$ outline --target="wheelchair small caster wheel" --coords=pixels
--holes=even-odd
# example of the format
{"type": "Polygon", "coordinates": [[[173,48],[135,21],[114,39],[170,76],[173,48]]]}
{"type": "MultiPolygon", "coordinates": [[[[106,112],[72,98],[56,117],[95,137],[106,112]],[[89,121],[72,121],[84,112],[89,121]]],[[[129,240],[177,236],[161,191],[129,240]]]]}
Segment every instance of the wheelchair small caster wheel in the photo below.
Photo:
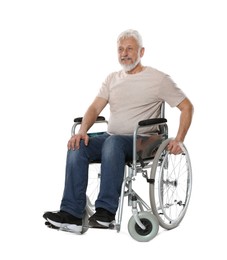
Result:
{"type": "Polygon", "coordinates": [[[156,217],[152,214],[152,213],[143,211],[138,213],[139,218],[142,223],[145,227],[145,229],[142,229],[136,222],[134,216],[131,217],[128,223],[128,230],[131,237],[140,242],[147,242],[151,240],[157,235],[159,228],[159,223],[156,217]]]}

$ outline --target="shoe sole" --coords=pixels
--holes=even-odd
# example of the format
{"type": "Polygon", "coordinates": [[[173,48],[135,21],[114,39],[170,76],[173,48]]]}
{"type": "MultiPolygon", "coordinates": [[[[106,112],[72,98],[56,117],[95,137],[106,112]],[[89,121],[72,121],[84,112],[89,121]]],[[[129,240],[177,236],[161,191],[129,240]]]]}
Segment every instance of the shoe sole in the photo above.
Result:
{"type": "Polygon", "coordinates": [[[115,221],[109,222],[104,222],[96,220],[89,220],[89,227],[92,228],[96,228],[109,229],[114,222],[115,224],[115,221]]]}
{"type": "Polygon", "coordinates": [[[63,231],[71,232],[76,233],[81,233],[82,231],[82,225],[80,226],[75,224],[63,223],[59,223],[51,220],[47,218],[47,220],[50,224],[59,229],[63,231]]]}

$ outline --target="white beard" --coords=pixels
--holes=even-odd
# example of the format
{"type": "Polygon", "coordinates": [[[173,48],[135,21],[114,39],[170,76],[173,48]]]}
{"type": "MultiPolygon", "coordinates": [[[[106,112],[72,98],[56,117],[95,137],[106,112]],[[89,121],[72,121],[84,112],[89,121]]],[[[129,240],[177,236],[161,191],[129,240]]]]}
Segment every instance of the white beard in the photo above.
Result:
{"type": "Polygon", "coordinates": [[[128,72],[132,70],[138,65],[141,60],[139,56],[138,56],[137,60],[132,64],[129,65],[121,64],[122,67],[125,72],[128,72]]]}

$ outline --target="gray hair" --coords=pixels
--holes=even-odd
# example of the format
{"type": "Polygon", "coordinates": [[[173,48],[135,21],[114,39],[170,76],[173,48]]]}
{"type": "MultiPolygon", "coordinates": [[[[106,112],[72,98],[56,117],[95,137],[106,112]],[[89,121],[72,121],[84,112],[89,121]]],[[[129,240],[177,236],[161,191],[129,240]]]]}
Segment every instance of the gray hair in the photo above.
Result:
{"type": "Polygon", "coordinates": [[[127,38],[132,37],[136,40],[140,48],[144,47],[143,46],[142,38],[138,31],[131,29],[130,29],[123,31],[118,37],[117,42],[118,44],[120,40],[123,39],[127,38]]]}

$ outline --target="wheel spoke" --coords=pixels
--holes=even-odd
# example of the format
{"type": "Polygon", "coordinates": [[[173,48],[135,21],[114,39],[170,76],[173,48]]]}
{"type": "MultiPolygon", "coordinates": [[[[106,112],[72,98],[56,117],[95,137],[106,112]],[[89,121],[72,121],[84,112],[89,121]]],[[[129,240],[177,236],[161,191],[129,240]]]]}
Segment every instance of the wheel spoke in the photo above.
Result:
{"type": "Polygon", "coordinates": [[[150,199],[152,207],[153,212],[158,218],[160,225],[165,228],[170,229],[178,225],[181,221],[187,209],[190,197],[191,191],[191,179],[192,179],[190,162],[189,158],[188,153],[185,147],[183,153],[178,155],[169,154],[168,150],[165,150],[168,144],[168,139],[165,144],[158,151],[156,155],[152,166],[151,175],[155,180],[154,184],[150,184],[150,199]]]}

